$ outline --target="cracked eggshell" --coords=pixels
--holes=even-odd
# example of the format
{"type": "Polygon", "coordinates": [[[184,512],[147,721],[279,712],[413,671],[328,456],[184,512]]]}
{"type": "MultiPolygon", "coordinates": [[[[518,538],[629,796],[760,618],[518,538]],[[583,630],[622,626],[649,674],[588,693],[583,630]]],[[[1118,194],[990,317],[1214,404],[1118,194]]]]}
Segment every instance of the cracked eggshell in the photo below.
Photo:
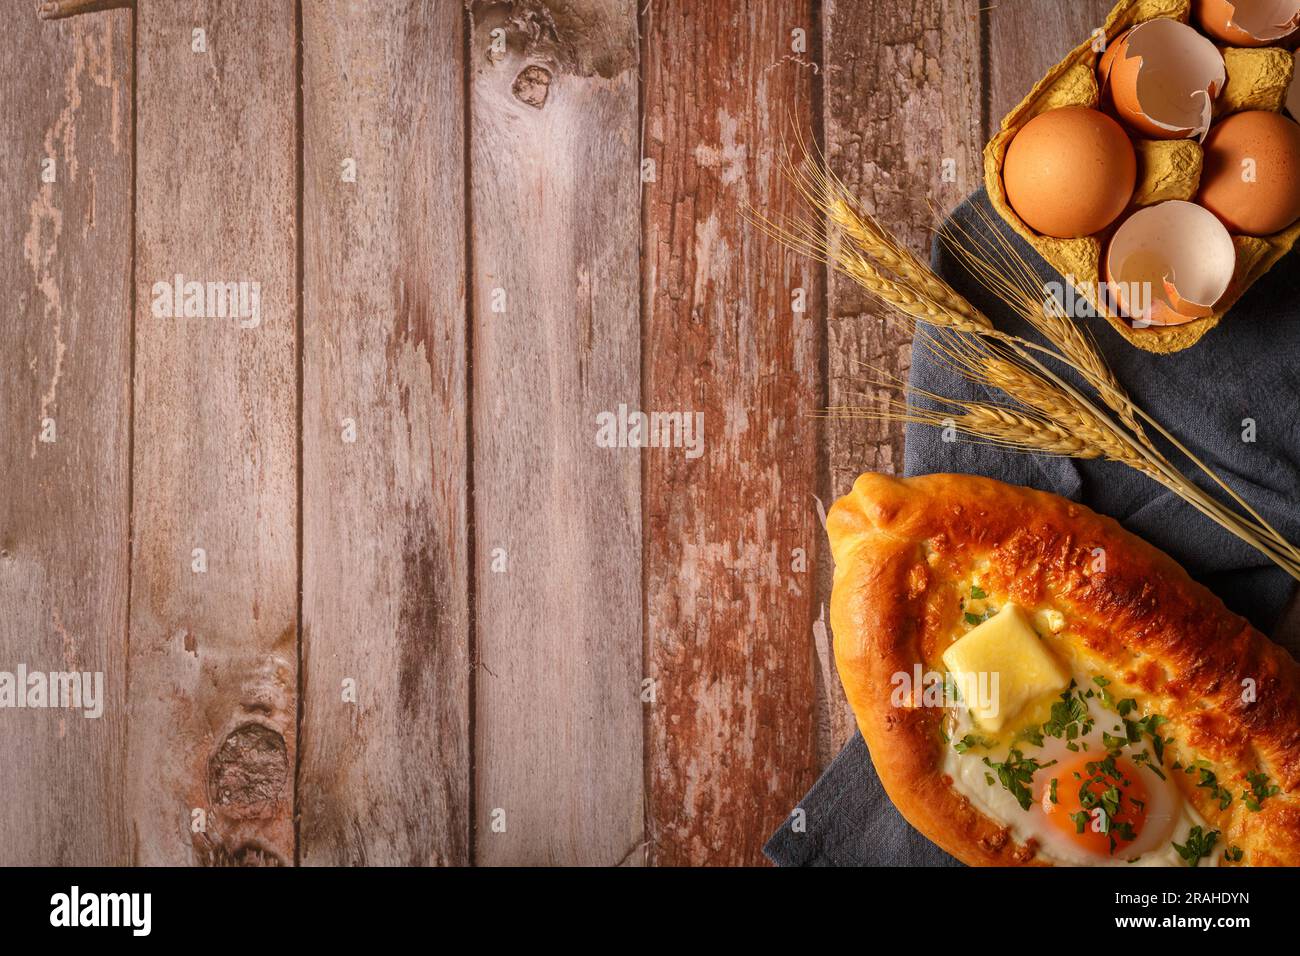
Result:
{"type": "Polygon", "coordinates": [[[1116,39],[1105,52],[1098,66],[1100,84],[1121,120],[1141,135],[1156,139],[1204,138],[1212,122],[1213,102],[1227,82],[1224,58],[1212,42],[1184,23],[1164,17],[1142,22],[1116,39]]]}
{"type": "Polygon", "coordinates": [[[1233,239],[1221,222],[1211,212],[1191,202],[1171,201],[1134,212],[1115,232],[1106,255],[1105,270],[1109,300],[1136,327],[1178,325],[1213,315],[1217,304],[1225,297],[1236,269],[1236,251],[1233,239]]]}
{"type": "Polygon", "coordinates": [[[1259,47],[1278,43],[1300,29],[1300,0],[1196,0],[1194,7],[1195,15],[1203,30],[1211,37],[1229,45],[1243,47],[1259,47]]]}

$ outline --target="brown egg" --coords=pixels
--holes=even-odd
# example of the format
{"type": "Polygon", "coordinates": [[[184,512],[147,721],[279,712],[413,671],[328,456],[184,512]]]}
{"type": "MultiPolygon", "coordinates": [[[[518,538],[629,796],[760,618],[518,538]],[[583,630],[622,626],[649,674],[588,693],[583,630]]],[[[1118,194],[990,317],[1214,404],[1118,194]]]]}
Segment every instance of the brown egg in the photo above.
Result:
{"type": "Polygon", "coordinates": [[[1204,144],[1205,155],[1198,202],[1216,214],[1231,232],[1257,236],[1270,235],[1285,229],[1300,218],[1300,124],[1276,113],[1265,111],[1235,113],[1213,126],[1204,144]]]}
{"type": "Polygon", "coordinates": [[[1300,27],[1300,3],[1295,0],[1194,0],[1194,14],[1203,31],[1211,37],[1225,44],[1241,47],[1257,47],[1278,44],[1300,27]]]}
{"type": "Polygon", "coordinates": [[[1009,202],[1023,221],[1038,233],[1057,238],[1076,238],[1091,235],[1104,229],[1125,209],[1133,193],[1136,179],[1136,158],[1131,141],[1115,120],[1095,110],[1082,107],[1068,107],[1044,112],[1027,123],[1012,140],[1004,161],[1003,176],[1009,202]]]}

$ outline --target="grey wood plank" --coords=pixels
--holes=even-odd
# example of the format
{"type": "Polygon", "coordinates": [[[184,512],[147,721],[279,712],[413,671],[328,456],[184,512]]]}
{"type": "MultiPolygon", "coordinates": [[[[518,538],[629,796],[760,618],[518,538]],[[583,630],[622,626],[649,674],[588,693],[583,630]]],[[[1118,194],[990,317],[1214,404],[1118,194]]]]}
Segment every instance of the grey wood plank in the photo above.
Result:
{"type": "Polygon", "coordinates": [[[305,864],[465,864],[469,861],[470,651],[467,492],[463,10],[454,3],[353,4],[333,1],[303,6],[304,104],[303,689],[300,781],[300,860],[305,864]]]}
{"type": "Polygon", "coordinates": [[[638,299],[638,97],[636,9],[632,1],[583,0],[573,3],[473,4],[470,71],[473,441],[477,672],[475,741],[477,862],[492,864],[612,864],[640,859],[643,831],[640,462],[636,450],[598,447],[597,415],[640,403],[638,299]]]}
{"type": "Polygon", "coordinates": [[[86,717],[83,709],[0,709],[0,865],[123,865],[129,861],[129,837],[122,797],[126,726],[126,646],[129,534],[131,179],[132,55],[130,14],[113,13],[56,24],[42,23],[29,8],[10,11],[0,42],[0,217],[6,241],[0,252],[0,285],[7,301],[0,330],[0,671],[100,673],[100,717],[86,717]]]}
{"type": "Polygon", "coordinates": [[[296,255],[295,5],[292,0],[210,0],[188,4],[140,0],[137,13],[137,224],[133,578],[130,633],[131,711],[127,796],[137,862],[148,864],[288,864],[294,862],[293,795],[297,706],[297,278],[296,255]],[[220,318],[217,297],[202,296],[204,317],[167,317],[168,287],[178,274],[187,282],[244,283],[236,317],[220,318]]]}

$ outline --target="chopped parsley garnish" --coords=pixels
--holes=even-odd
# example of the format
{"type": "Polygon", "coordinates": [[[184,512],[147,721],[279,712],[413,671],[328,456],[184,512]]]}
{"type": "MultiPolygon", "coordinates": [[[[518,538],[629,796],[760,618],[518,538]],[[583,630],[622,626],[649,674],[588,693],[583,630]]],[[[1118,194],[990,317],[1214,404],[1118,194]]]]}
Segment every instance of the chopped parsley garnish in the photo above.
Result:
{"type": "Polygon", "coordinates": [[[1100,798],[1101,806],[1103,811],[1102,832],[1109,833],[1111,829],[1111,822],[1118,813],[1121,800],[1121,794],[1117,787],[1113,786],[1102,792],[1100,798]]]}
{"type": "Polygon", "coordinates": [[[1251,812],[1259,812],[1263,801],[1268,798],[1277,795],[1280,791],[1280,787],[1276,785],[1271,785],[1268,776],[1261,772],[1247,771],[1246,777],[1251,789],[1242,793],[1243,802],[1251,812]]]}
{"type": "Polygon", "coordinates": [[[994,771],[1001,785],[1015,797],[1023,810],[1028,811],[1033,801],[1030,785],[1034,774],[1039,770],[1054,765],[1056,761],[1043,763],[1033,758],[1026,758],[1019,749],[1012,748],[1005,762],[993,762],[986,756],[982,762],[994,771]]]}
{"type": "Polygon", "coordinates": [[[1136,838],[1137,834],[1135,829],[1131,823],[1126,821],[1115,821],[1111,827],[1111,842],[1110,851],[1113,854],[1117,848],[1117,838],[1126,842],[1133,842],[1136,838]]]}
{"type": "MultiPolygon", "coordinates": [[[[1089,733],[1093,725],[1093,721],[1088,712],[1086,701],[1075,693],[1074,683],[1061,694],[1060,699],[1052,704],[1048,721],[1042,725],[1041,731],[1044,735],[1059,739],[1074,740],[1089,733]]],[[[1068,748],[1072,750],[1078,750],[1077,745],[1068,748]]]]}
{"type": "Polygon", "coordinates": [[[1043,745],[1043,734],[1041,726],[1031,725],[1018,731],[1012,741],[1013,746],[1017,743],[1024,741],[1041,748],[1043,745]]]}
{"type": "Polygon", "coordinates": [[[1050,782],[1049,799],[1052,804],[1059,804],[1057,792],[1058,784],[1058,778],[1052,778],[1050,782]]]}
{"type": "Polygon", "coordinates": [[[1186,767],[1184,772],[1188,774],[1199,772],[1198,789],[1207,789],[1218,800],[1220,809],[1226,809],[1232,801],[1232,795],[1230,791],[1219,786],[1216,774],[1208,768],[1208,762],[1199,759],[1194,766],[1186,767]]]}
{"type": "MultiPolygon", "coordinates": [[[[983,623],[993,617],[996,613],[996,609],[986,606],[982,613],[978,614],[966,610],[963,615],[965,621],[971,625],[978,625],[983,623]]],[[[972,598],[979,599],[987,596],[981,591],[978,598],[972,593],[972,598]]],[[[964,609],[965,602],[963,598],[962,605],[964,609]]]]}
{"type": "Polygon", "coordinates": [[[1218,830],[1212,830],[1207,833],[1199,826],[1193,826],[1189,831],[1186,844],[1180,845],[1176,843],[1172,844],[1174,848],[1187,864],[1192,867],[1197,867],[1200,861],[1210,855],[1220,835],[1218,830]]]}
{"type": "Polygon", "coordinates": [[[1142,751],[1131,755],[1132,761],[1136,764],[1145,766],[1154,773],[1162,780],[1167,779],[1165,773],[1153,762],[1150,754],[1146,751],[1142,751]]]}
{"type": "Polygon", "coordinates": [[[986,738],[973,734],[967,734],[953,745],[957,753],[963,754],[976,747],[988,748],[992,746],[994,742],[986,738]]]}
{"type": "Polygon", "coordinates": [[[1116,701],[1107,688],[1111,682],[1104,677],[1096,676],[1092,680],[1099,687],[1098,695],[1104,706],[1124,717],[1137,708],[1137,701],[1132,698],[1126,698],[1116,701]]]}
{"type": "Polygon", "coordinates": [[[1233,845],[1225,849],[1224,854],[1224,860],[1231,862],[1240,862],[1243,857],[1243,851],[1240,847],[1233,845]]]}
{"type": "MultiPolygon", "coordinates": [[[[1167,722],[1167,718],[1157,714],[1151,714],[1136,721],[1135,725],[1139,733],[1149,736],[1151,740],[1152,749],[1155,759],[1155,764],[1152,769],[1163,764],[1165,744],[1172,742],[1173,738],[1162,738],[1159,732],[1160,726],[1167,722]]],[[[1164,778],[1162,773],[1160,778],[1164,778]]]]}
{"type": "Polygon", "coordinates": [[[1129,742],[1127,736],[1117,737],[1103,731],[1102,737],[1104,746],[1109,750],[1115,750],[1126,746],[1129,742]]]}
{"type": "Polygon", "coordinates": [[[973,585],[970,590],[970,597],[975,600],[981,600],[987,598],[987,593],[982,590],[979,586],[973,585]]]}

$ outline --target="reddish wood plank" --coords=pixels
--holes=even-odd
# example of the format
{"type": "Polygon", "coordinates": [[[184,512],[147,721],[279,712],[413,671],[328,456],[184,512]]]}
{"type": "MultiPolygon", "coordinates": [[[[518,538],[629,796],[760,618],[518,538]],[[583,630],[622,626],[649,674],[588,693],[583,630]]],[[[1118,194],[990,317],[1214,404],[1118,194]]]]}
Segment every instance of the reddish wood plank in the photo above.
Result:
{"type": "Polygon", "coordinates": [[[818,357],[824,281],[817,265],[788,254],[744,221],[744,201],[777,215],[799,208],[780,170],[781,142],[812,121],[814,72],[805,53],[793,51],[794,30],[803,30],[810,44],[817,31],[811,2],[728,0],[707,5],[677,0],[650,5],[644,19],[645,152],[655,162],[657,180],[644,186],[645,244],[644,391],[647,410],[704,412],[704,454],[692,460],[675,448],[645,451],[647,667],[657,692],[648,720],[648,803],[652,861],[663,864],[741,864],[761,862],[761,845],[816,777],[813,640],[815,557],[822,534],[812,497],[817,488],[819,422],[812,416],[823,401],[818,357]],[[806,312],[793,312],[796,289],[803,289],[806,312]]]}
{"type": "MultiPolygon", "coordinates": [[[[295,12],[293,0],[218,0],[189,4],[139,0],[137,15],[137,226],[133,580],[131,614],[128,806],[140,864],[290,863],[294,860],[293,775],[295,756],[297,627],[296,501],[297,495],[295,12]],[[154,287],[180,274],[189,282],[249,282],[243,318],[160,318],[162,294],[154,287]],[[204,550],[207,570],[197,574],[195,548],[204,550]],[[196,30],[203,30],[207,52],[195,52],[196,30]],[[259,285],[258,314],[254,316],[251,282],[259,285]],[[202,832],[195,832],[197,810],[206,815],[202,832]]],[[[218,312],[215,295],[204,310],[218,312]]]]}
{"type": "MultiPolygon", "coordinates": [[[[904,5],[826,0],[824,7],[825,152],[833,170],[872,212],[927,259],[937,214],[949,210],[982,184],[980,0],[912,0],[904,5]]],[[[905,381],[910,358],[911,334],[850,280],[835,275],[828,294],[828,405],[872,406],[887,394],[868,384],[881,371],[905,381]]],[[[903,426],[858,418],[838,418],[827,423],[829,478],[825,504],[849,491],[856,476],[867,470],[901,474],[903,464],[903,426]]],[[[828,755],[837,752],[854,732],[854,721],[834,671],[828,641],[820,653],[826,663],[828,755]]],[[[831,560],[828,547],[823,550],[822,604],[829,602],[831,560]]]]}
{"type": "Polygon", "coordinates": [[[0,865],[122,865],[129,861],[129,836],[120,795],[124,760],[129,500],[131,173],[131,27],[129,13],[108,14],[57,25],[42,23],[26,5],[8,12],[0,46],[0,220],[6,240],[0,253],[0,284],[8,302],[0,334],[0,671],[101,673],[99,718],[87,718],[84,709],[2,709],[0,716],[0,865]]]}
{"type": "Polygon", "coordinates": [[[303,711],[299,789],[301,860],[304,864],[465,864],[469,858],[469,625],[468,610],[463,102],[463,11],[453,3],[357,4],[331,1],[303,7],[304,85],[303,711]]]}
{"type": "Polygon", "coordinates": [[[474,5],[470,48],[473,442],[477,668],[476,713],[476,860],[490,864],[613,864],[640,860],[643,839],[640,509],[638,452],[597,446],[597,415],[639,405],[638,265],[638,92],[635,6],[630,0],[590,0],[474,5]]]}

